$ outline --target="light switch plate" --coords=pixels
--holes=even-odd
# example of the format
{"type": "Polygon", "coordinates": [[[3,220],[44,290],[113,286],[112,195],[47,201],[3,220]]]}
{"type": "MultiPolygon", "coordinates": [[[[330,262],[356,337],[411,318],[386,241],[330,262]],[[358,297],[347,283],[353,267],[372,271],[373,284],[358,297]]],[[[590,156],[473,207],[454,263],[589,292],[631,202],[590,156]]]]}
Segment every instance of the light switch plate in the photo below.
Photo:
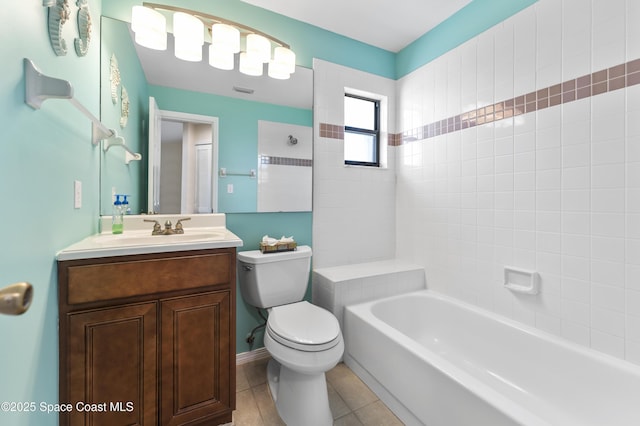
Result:
{"type": "Polygon", "coordinates": [[[75,179],[74,184],[74,208],[79,210],[82,206],[82,182],[75,179]]]}

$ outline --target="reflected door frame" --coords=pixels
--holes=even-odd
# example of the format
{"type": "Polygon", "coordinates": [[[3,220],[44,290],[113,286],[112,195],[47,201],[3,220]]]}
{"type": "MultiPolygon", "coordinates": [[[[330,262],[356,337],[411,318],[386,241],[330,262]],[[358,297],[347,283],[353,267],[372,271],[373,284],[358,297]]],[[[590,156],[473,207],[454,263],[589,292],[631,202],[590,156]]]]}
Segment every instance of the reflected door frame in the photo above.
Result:
{"type": "Polygon", "coordinates": [[[212,180],[211,191],[211,201],[212,213],[218,212],[218,137],[219,121],[218,117],[209,116],[165,110],[160,110],[154,98],[150,96],[149,101],[149,126],[148,175],[148,201],[147,210],[151,213],[158,213],[160,205],[160,172],[161,150],[161,124],[163,120],[176,121],[186,123],[205,124],[211,126],[211,132],[212,140],[211,147],[212,151],[211,176],[212,180]]]}

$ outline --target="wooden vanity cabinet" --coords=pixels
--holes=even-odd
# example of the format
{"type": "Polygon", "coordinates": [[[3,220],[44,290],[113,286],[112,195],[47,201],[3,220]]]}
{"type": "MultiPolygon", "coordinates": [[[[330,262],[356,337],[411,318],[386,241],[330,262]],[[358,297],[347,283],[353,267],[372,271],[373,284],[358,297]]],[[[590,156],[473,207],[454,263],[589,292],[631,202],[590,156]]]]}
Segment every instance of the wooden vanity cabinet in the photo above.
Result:
{"type": "Polygon", "coordinates": [[[216,425],[231,422],[235,403],[235,248],[216,249],[63,261],[58,262],[59,312],[60,404],[68,404],[60,414],[60,425],[118,426],[123,425],[216,425]]]}

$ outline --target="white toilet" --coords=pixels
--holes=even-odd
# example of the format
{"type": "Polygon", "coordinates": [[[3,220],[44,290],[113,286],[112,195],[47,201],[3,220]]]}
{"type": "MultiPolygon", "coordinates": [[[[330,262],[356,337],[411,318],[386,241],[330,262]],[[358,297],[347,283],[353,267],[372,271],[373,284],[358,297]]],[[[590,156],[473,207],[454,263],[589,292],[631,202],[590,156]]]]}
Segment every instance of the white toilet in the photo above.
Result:
{"type": "Polygon", "coordinates": [[[241,291],[244,301],[255,307],[267,309],[269,313],[263,342],[272,357],[268,366],[268,383],[280,417],[288,426],[308,426],[332,425],[333,420],[329,405],[325,372],[334,367],[342,357],[344,346],[339,324],[333,313],[302,300],[306,292],[310,269],[311,247],[299,246],[296,251],[264,254],[258,250],[238,252],[238,274],[241,291]]]}

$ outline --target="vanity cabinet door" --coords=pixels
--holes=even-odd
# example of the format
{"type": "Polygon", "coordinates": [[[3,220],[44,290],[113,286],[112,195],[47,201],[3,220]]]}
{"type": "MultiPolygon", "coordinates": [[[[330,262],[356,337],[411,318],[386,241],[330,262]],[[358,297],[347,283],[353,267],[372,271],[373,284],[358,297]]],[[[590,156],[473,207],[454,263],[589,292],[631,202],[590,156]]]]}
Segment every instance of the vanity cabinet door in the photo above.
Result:
{"type": "Polygon", "coordinates": [[[161,380],[160,411],[160,424],[164,426],[187,424],[216,424],[230,422],[235,400],[235,376],[233,366],[235,362],[235,346],[230,340],[233,334],[232,305],[233,300],[231,291],[227,290],[160,300],[160,374],[161,380]]]}
{"type": "Polygon", "coordinates": [[[74,405],[66,420],[62,415],[60,424],[105,426],[122,425],[157,425],[157,302],[149,302],[67,314],[68,335],[67,368],[68,396],[61,395],[61,401],[74,405]]]}
{"type": "Polygon", "coordinates": [[[60,402],[72,406],[70,412],[60,412],[60,425],[114,426],[215,425],[231,422],[235,399],[235,248],[172,252],[71,260],[58,263],[60,402]]]}

